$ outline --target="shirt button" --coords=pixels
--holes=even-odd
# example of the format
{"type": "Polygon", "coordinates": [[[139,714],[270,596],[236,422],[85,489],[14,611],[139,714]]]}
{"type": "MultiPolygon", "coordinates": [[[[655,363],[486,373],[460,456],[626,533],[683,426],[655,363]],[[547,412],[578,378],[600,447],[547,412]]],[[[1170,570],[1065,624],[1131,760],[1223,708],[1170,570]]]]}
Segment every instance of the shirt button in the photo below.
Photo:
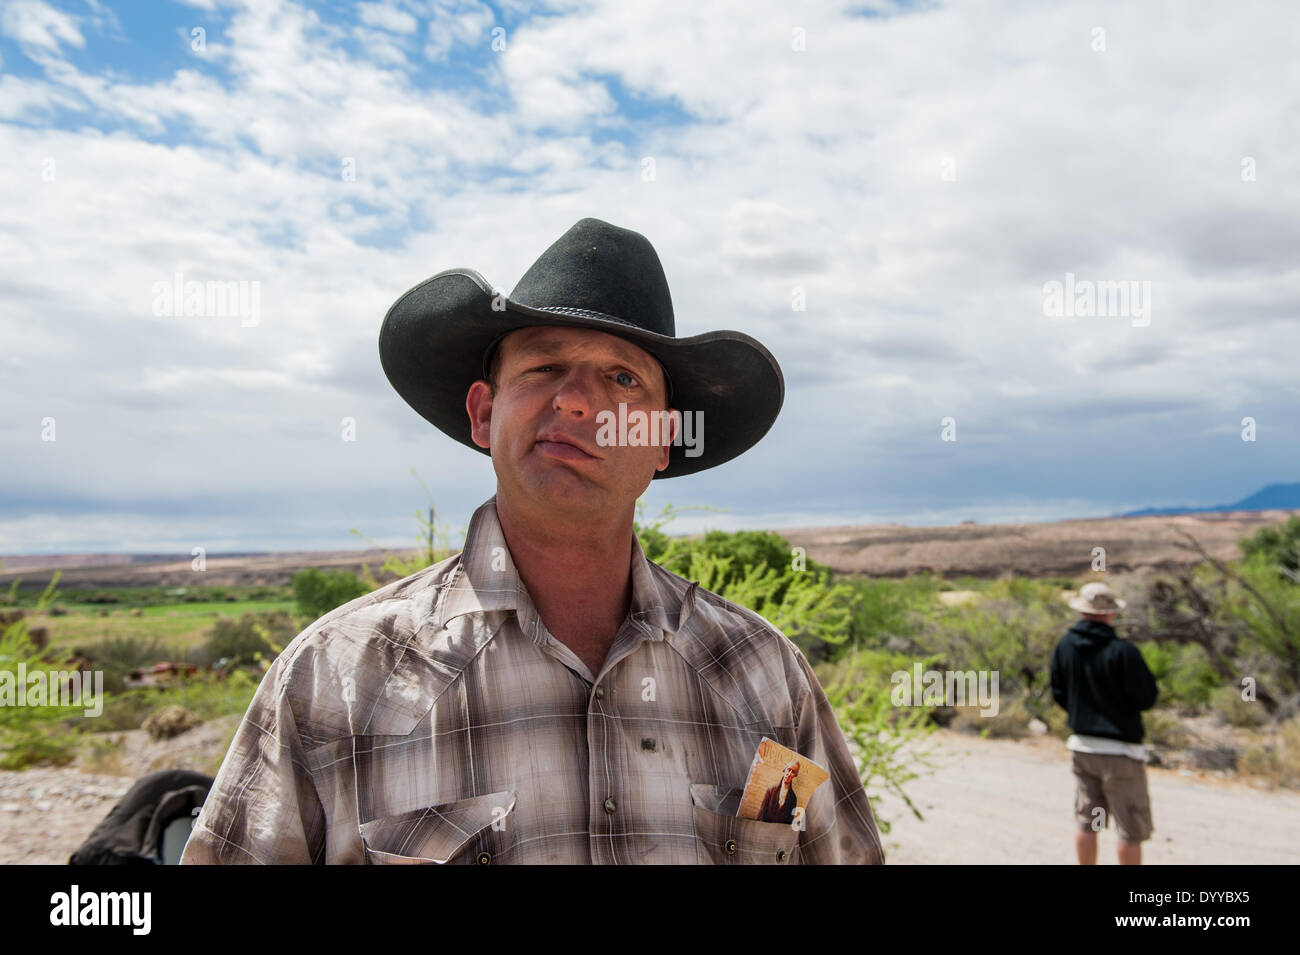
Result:
{"type": "Polygon", "coordinates": [[[603,686],[597,686],[595,689],[595,695],[597,699],[602,699],[604,695],[604,691],[603,686]]]}
{"type": "Polygon", "coordinates": [[[477,856],[477,863],[481,865],[489,864],[491,860],[491,854],[486,851],[480,851],[477,856]]]}
{"type": "Polygon", "coordinates": [[[611,797],[606,799],[603,805],[606,812],[611,814],[615,812],[616,808],[615,800],[611,797]]]}
{"type": "Polygon", "coordinates": [[[733,839],[728,839],[724,845],[724,850],[729,854],[734,854],[737,850],[737,842],[733,839]]]}

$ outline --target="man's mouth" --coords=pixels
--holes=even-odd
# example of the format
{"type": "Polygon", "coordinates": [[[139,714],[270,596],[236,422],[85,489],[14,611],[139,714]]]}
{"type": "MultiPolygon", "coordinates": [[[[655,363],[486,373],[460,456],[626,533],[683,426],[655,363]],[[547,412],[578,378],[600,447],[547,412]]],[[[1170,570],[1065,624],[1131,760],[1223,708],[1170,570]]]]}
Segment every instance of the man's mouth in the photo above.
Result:
{"type": "Polygon", "coordinates": [[[539,439],[536,443],[536,447],[550,456],[568,460],[593,460],[597,459],[595,455],[589,453],[577,444],[563,435],[555,434],[548,434],[539,439]]]}

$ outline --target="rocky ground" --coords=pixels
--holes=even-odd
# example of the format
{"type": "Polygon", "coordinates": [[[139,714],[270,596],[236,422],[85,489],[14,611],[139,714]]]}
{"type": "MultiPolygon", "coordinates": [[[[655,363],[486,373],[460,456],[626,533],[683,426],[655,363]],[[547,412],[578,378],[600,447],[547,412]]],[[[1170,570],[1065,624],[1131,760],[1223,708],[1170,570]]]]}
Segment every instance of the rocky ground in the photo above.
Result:
{"type": "Polygon", "coordinates": [[[159,768],[187,768],[213,774],[241,718],[237,715],[206,722],[171,740],[152,740],[143,729],[105,735],[101,745],[72,767],[35,767],[20,771],[0,771],[0,865],[25,864],[64,864],[138,777],[159,768]]]}

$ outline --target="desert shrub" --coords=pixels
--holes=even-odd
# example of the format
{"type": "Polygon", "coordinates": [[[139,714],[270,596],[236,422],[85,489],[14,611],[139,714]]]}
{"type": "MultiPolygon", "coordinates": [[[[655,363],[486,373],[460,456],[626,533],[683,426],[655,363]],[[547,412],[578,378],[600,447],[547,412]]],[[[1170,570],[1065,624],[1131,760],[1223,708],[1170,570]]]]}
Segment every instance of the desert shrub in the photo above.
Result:
{"type": "Polygon", "coordinates": [[[884,578],[880,579],[860,578],[848,582],[857,597],[850,626],[852,639],[857,645],[867,647],[884,647],[891,639],[909,641],[920,631],[924,620],[935,609],[935,596],[944,584],[927,573],[899,579],[884,578]]]}
{"type": "Polygon", "coordinates": [[[1055,647],[1072,622],[1072,612],[1058,599],[1037,601],[1028,596],[1009,597],[1012,587],[1006,586],[1001,595],[987,598],[976,608],[964,607],[950,608],[928,619],[917,639],[924,651],[940,657],[945,667],[954,670],[997,671],[999,682],[998,689],[1003,707],[1020,698],[1030,716],[1044,719],[1054,704],[1050,691],[1050,666],[1055,647]]]}
{"type": "Polygon", "coordinates": [[[1010,601],[1022,607],[1027,607],[1038,604],[1058,605],[1063,603],[1060,597],[1060,588],[1057,582],[1049,580],[1042,580],[1016,575],[1008,575],[991,582],[985,592],[985,599],[1010,601]]]}
{"type": "Polygon", "coordinates": [[[1043,719],[1048,727],[1049,734],[1063,740],[1068,738],[1072,732],[1068,724],[1069,714],[1064,708],[1057,706],[1048,709],[1043,719]]]}
{"type": "Polygon", "coordinates": [[[1189,572],[1158,576],[1148,583],[1129,616],[1128,630],[1140,640],[1199,648],[1218,679],[1200,693],[1205,702],[1216,685],[1240,686],[1245,679],[1274,723],[1280,723],[1300,711],[1300,589],[1288,573],[1280,573],[1275,553],[1258,541],[1263,531],[1242,543],[1251,556],[1235,565],[1216,559],[1188,534],[1186,548],[1202,557],[1202,563],[1189,572]]]}
{"type": "MultiPolygon", "coordinates": [[[[75,727],[77,719],[85,712],[85,700],[78,700],[76,706],[46,705],[0,705],[0,769],[18,769],[37,764],[65,765],[74,759],[81,735],[75,727]]],[[[5,672],[6,683],[17,692],[19,672],[26,674],[28,689],[37,686],[30,679],[37,672],[49,674],[70,669],[70,659],[61,651],[40,651],[32,641],[26,619],[18,619],[0,626],[0,671],[5,672]]],[[[37,601],[36,610],[42,611],[51,606],[56,596],[55,587],[60,575],[57,571],[37,601]]],[[[58,691],[59,679],[54,676],[46,676],[40,685],[49,693],[58,691]]]]}
{"type": "Polygon", "coordinates": [[[106,734],[92,734],[85,742],[80,768],[85,772],[110,775],[131,775],[125,763],[125,737],[106,734]]]}
{"type": "Polygon", "coordinates": [[[1213,691],[1222,685],[1223,678],[1210,663],[1202,647],[1195,644],[1181,644],[1144,642],[1137,645],[1160,688],[1160,700],[1165,703],[1176,703],[1190,710],[1198,710],[1208,705],[1213,691]]]}
{"type": "Polygon", "coordinates": [[[183,706],[200,720],[206,721],[233,714],[245,714],[263,675],[245,670],[232,670],[225,679],[209,673],[201,673],[178,685],[154,691],[153,704],[155,709],[173,705],[183,706]]]}
{"type": "MultiPolygon", "coordinates": [[[[1028,710],[1023,699],[1013,699],[1008,703],[1000,706],[995,714],[985,715],[979,706],[972,705],[957,707],[952,724],[953,729],[976,734],[987,738],[1018,739],[1030,735],[1029,724],[1034,717],[1028,710]]],[[[1064,710],[1056,709],[1064,715],[1064,710]]]]}
{"type": "Polygon", "coordinates": [[[1242,773],[1262,778],[1275,786],[1284,786],[1290,788],[1300,788],[1300,716],[1280,723],[1276,740],[1270,743],[1258,743],[1248,746],[1240,757],[1239,768],[1242,773]]]}
{"type": "Polygon", "coordinates": [[[106,694],[103,710],[99,717],[95,718],[92,730],[96,732],[121,731],[139,729],[148,715],[157,705],[154,695],[158,692],[152,688],[140,688],[110,695],[106,694]]]}
{"type": "Polygon", "coordinates": [[[1219,609],[1228,622],[1237,626],[1241,635],[1236,644],[1233,660],[1238,684],[1241,677],[1251,677],[1263,692],[1258,695],[1261,700],[1276,704],[1268,708],[1272,714],[1284,719],[1299,712],[1300,692],[1300,588],[1286,575],[1277,573],[1277,568],[1264,554],[1257,554],[1239,564],[1236,576],[1229,581],[1226,598],[1219,609]]]}
{"type": "Polygon", "coordinates": [[[291,616],[283,612],[244,613],[240,618],[221,618],[210,628],[208,637],[201,646],[189,655],[191,662],[208,665],[224,658],[234,665],[249,665],[274,656],[297,633],[297,627],[291,616]]]}
{"type": "Polygon", "coordinates": [[[1258,727],[1266,722],[1267,715],[1257,700],[1244,699],[1240,688],[1229,686],[1222,686],[1213,691],[1210,697],[1209,704],[1212,710],[1223,718],[1229,725],[1241,728],[1258,727]]]}
{"type": "Polygon", "coordinates": [[[177,651],[156,638],[145,639],[140,637],[124,636],[107,638],[91,646],[84,651],[84,655],[92,661],[94,668],[103,672],[104,690],[108,693],[119,693],[124,691],[124,676],[137,669],[146,668],[158,662],[174,659],[177,651]]]}
{"type": "Polygon", "coordinates": [[[121,602],[118,595],[107,591],[93,591],[74,594],[71,599],[76,603],[95,604],[108,604],[121,602]]]}
{"type": "Polygon", "coordinates": [[[930,706],[893,706],[889,675],[898,670],[908,670],[915,659],[906,655],[859,649],[834,664],[823,664],[816,669],[828,700],[844,733],[861,779],[868,793],[880,833],[889,834],[893,822],[878,815],[878,796],[869,795],[885,790],[900,798],[917,819],[924,819],[923,815],[903,789],[906,784],[919,776],[918,767],[932,766],[925,741],[935,728],[930,718],[930,706]]]}
{"type": "Polygon", "coordinates": [[[847,583],[833,583],[830,569],[800,555],[798,566],[793,548],[779,535],[769,532],[744,531],[731,533],[714,530],[698,539],[668,538],[660,529],[676,513],[670,506],[655,523],[633,525],[648,559],[720,596],[760,614],[797,645],[812,662],[834,658],[836,649],[850,641],[855,592],[847,583]]]}
{"type": "Polygon", "coordinates": [[[192,711],[181,705],[172,703],[156,708],[145,720],[142,727],[150,737],[156,740],[169,739],[181,735],[201,722],[192,711]]]}
{"type": "Polygon", "coordinates": [[[368,592],[367,586],[353,574],[346,571],[323,571],[318,568],[309,568],[294,574],[292,581],[293,593],[298,605],[299,612],[314,620],[344,604],[368,592]]]}
{"type": "Polygon", "coordinates": [[[1143,727],[1147,741],[1156,745],[1171,749],[1182,749],[1191,744],[1193,738],[1183,724],[1176,711],[1166,708],[1156,708],[1142,714],[1143,727]]]}
{"type": "Polygon", "coordinates": [[[737,576],[733,559],[695,552],[681,576],[697,581],[701,587],[759,614],[794,643],[813,662],[831,658],[833,647],[848,641],[853,592],[846,584],[832,584],[826,579],[811,573],[760,565],[750,566],[737,576]]]}
{"type": "Polygon", "coordinates": [[[1285,523],[1260,529],[1250,536],[1241,540],[1239,546],[1245,559],[1272,568],[1284,580],[1294,583],[1300,583],[1300,515],[1292,515],[1285,523]]]}

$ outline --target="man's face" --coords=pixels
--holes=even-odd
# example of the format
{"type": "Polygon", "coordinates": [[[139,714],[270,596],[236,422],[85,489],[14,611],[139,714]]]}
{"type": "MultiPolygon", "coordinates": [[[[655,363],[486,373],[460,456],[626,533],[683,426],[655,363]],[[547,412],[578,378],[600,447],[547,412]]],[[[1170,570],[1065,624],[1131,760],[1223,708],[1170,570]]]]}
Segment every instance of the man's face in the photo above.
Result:
{"type": "Polygon", "coordinates": [[[793,780],[798,773],[798,763],[793,763],[785,767],[783,774],[783,784],[787,786],[791,785],[793,780]]]}
{"type": "Polygon", "coordinates": [[[668,467],[672,430],[660,435],[661,444],[601,446],[596,439],[602,410],[617,416],[619,403],[649,416],[665,409],[666,391],[662,369],[653,356],[623,338],[592,330],[558,326],[537,326],[514,331],[499,344],[501,357],[495,396],[486,381],[475,381],[466,397],[473,441],[481,447],[489,448],[502,492],[513,500],[528,501],[541,508],[593,515],[631,507],[648,486],[655,472],[668,467]],[[562,437],[572,444],[546,440],[547,436],[562,437]]]}

